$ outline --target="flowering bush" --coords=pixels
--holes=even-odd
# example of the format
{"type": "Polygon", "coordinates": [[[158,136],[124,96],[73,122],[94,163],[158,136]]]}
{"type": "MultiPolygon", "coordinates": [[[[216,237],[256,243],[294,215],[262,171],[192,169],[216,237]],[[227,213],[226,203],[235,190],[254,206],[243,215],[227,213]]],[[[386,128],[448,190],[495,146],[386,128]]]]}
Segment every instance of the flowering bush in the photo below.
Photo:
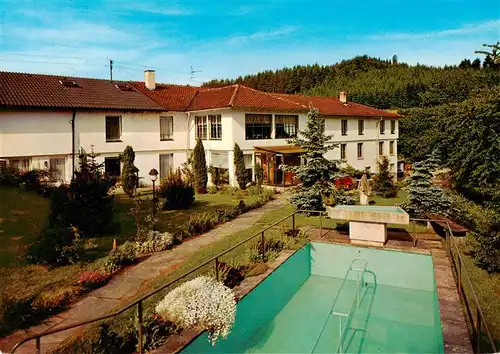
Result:
{"type": "Polygon", "coordinates": [[[135,263],[137,260],[137,248],[135,243],[125,242],[123,245],[111,251],[105,262],[103,266],[104,271],[111,274],[119,270],[123,267],[135,263]]]}
{"type": "Polygon", "coordinates": [[[138,253],[144,254],[157,252],[165,250],[171,248],[175,242],[174,237],[171,233],[165,232],[163,233],[158,231],[154,231],[150,230],[145,241],[140,242],[136,242],[137,248],[138,253]]]}
{"type": "Polygon", "coordinates": [[[162,318],[167,319],[177,325],[184,328],[195,328],[205,330],[209,332],[209,339],[214,346],[219,337],[227,338],[235,321],[236,303],[233,292],[227,287],[213,278],[205,276],[201,276],[183,284],[170,292],[156,305],[156,311],[162,318]]]}
{"type": "Polygon", "coordinates": [[[110,276],[108,272],[102,272],[98,270],[93,271],[86,271],[81,274],[79,278],[78,283],[84,287],[89,290],[93,289],[98,288],[103,285],[109,280],[110,276]]]}

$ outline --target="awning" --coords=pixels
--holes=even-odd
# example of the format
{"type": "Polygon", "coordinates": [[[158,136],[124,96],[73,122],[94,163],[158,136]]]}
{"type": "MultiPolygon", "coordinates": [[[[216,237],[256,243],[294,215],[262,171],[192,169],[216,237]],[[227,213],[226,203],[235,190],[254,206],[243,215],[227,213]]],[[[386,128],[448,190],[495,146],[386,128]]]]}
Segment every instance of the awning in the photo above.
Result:
{"type": "Polygon", "coordinates": [[[281,146],[259,147],[254,147],[256,153],[257,152],[277,153],[280,154],[298,154],[304,152],[304,149],[301,148],[296,146],[290,145],[284,145],[286,146],[281,146]]]}

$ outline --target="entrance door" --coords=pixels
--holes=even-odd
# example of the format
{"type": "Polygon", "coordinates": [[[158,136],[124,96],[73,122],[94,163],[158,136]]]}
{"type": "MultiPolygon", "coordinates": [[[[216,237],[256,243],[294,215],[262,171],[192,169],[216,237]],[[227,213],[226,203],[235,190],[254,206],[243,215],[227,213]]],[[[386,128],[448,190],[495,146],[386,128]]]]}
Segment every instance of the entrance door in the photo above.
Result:
{"type": "Polygon", "coordinates": [[[282,185],[284,180],[283,170],[281,169],[281,165],[284,164],[284,156],[280,154],[276,154],[276,177],[275,182],[276,180],[276,185],[282,185]]]}
{"type": "Polygon", "coordinates": [[[115,177],[119,177],[121,175],[120,162],[120,158],[118,157],[106,157],[105,160],[105,173],[109,176],[115,177]]]}

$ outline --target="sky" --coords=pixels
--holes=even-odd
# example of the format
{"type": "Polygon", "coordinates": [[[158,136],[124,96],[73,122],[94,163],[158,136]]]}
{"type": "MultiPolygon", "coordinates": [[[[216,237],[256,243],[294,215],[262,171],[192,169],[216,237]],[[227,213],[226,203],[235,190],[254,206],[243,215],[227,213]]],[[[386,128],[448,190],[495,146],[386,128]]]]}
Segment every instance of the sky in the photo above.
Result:
{"type": "Polygon", "coordinates": [[[481,50],[484,43],[494,43],[500,40],[500,2],[493,0],[459,0],[415,1],[385,0],[301,1],[297,0],[261,1],[228,1],[224,0],[202,1],[92,0],[82,1],[0,0],[0,70],[102,78],[110,77],[109,59],[113,60],[113,78],[120,80],[143,80],[144,69],[155,69],[157,82],[197,85],[210,79],[227,78],[302,64],[331,64],[363,54],[387,59],[396,54],[400,62],[434,65],[457,64],[464,58],[475,58],[474,50],[481,50]]]}

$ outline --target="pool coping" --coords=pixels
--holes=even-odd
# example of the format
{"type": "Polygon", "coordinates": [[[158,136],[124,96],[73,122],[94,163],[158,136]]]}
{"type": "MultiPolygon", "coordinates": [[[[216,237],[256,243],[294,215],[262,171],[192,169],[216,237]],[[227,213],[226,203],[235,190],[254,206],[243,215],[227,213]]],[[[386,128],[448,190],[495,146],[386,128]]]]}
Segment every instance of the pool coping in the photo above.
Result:
{"type": "MultiPolygon", "coordinates": [[[[426,245],[427,248],[397,246],[391,245],[353,245],[331,240],[312,240],[308,243],[312,242],[350,246],[381,249],[391,251],[411,253],[427,255],[432,257],[434,274],[438,296],[440,316],[443,339],[444,353],[448,354],[457,353],[473,353],[469,332],[466,323],[451,266],[448,256],[441,243],[440,247],[434,244],[426,245]]],[[[242,283],[233,289],[238,302],[254,289],[284,263],[288,259],[299,250],[282,250],[276,260],[268,264],[268,268],[265,273],[253,277],[245,278],[242,283]]],[[[164,344],[151,352],[155,354],[168,353],[178,353],[203,333],[203,330],[184,330],[179,334],[170,336],[164,344]]]]}
{"type": "Polygon", "coordinates": [[[438,296],[440,316],[443,338],[444,354],[461,353],[473,353],[470,337],[458,292],[457,287],[448,256],[442,244],[438,247],[434,244],[424,245],[428,248],[420,248],[416,247],[410,248],[404,246],[386,245],[351,244],[340,241],[330,240],[313,240],[310,242],[369,248],[373,248],[392,251],[428,255],[432,257],[434,274],[438,296]]]}
{"type": "MultiPolygon", "coordinates": [[[[282,265],[287,260],[294,254],[306,246],[304,246],[296,250],[282,250],[274,261],[267,264],[269,268],[262,274],[246,278],[237,286],[232,289],[235,294],[236,301],[239,302],[282,265]]],[[[176,334],[169,337],[163,345],[151,351],[152,354],[160,354],[165,353],[174,354],[178,353],[192,342],[198,337],[203,334],[204,330],[183,330],[180,334],[176,334]]],[[[309,241],[306,245],[310,243],[309,241]]]]}

